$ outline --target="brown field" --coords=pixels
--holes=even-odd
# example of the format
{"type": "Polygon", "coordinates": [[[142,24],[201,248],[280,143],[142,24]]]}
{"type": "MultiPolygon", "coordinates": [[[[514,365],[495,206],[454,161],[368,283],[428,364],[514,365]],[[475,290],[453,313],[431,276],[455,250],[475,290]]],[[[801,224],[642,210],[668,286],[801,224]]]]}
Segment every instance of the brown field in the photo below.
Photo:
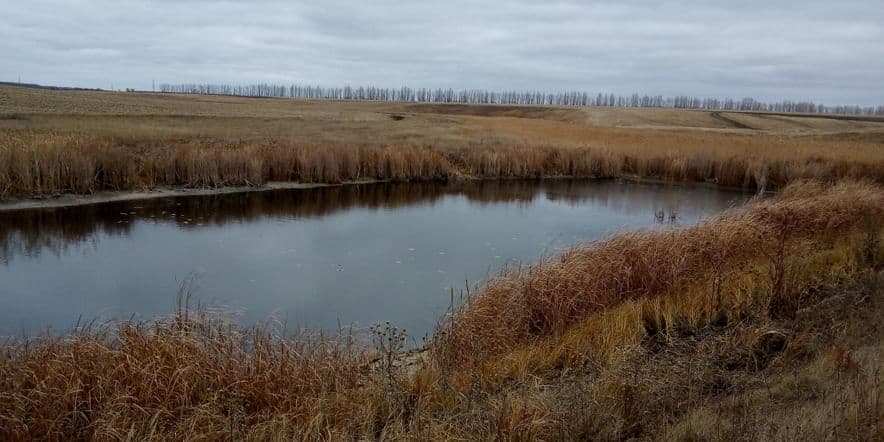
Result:
{"type": "Polygon", "coordinates": [[[750,188],[776,188],[801,177],[818,179],[865,178],[884,183],[884,121],[844,117],[649,109],[581,108],[407,104],[315,101],[137,93],[62,91],[0,87],[0,198],[41,196],[64,193],[86,194],[104,190],[146,190],[161,186],[217,187],[235,185],[260,185],[269,181],[338,182],[360,179],[429,180],[474,177],[484,178],[577,176],[598,178],[632,176],[678,181],[698,181],[750,188]]]}
{"type": "Polygon", "coordinates": [[[500,275],[456,306],[421,353],[406,352],[401,331],[387,325],[361,333],[325,337],[271,328],[243,329],[186,308],[186,300],[174,318],[81,330],[70,335],[7,342],[0,353],[0,437],[7,440],[28,439],[384,439],[433,440],[445,439],[740,440],[879,440],[884,436],[881,386],[884,250],[881,244],[884,186],[867,182],[836,183],[795,182],[777,195],[688,228],[648,232],[627,232],[500,275]]]}

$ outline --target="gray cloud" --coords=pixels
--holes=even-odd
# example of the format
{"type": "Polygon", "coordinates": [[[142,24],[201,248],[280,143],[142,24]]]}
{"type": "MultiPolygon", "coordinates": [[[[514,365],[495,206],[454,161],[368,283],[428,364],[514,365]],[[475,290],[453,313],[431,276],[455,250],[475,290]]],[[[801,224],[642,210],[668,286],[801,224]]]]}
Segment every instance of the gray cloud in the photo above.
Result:
{"type": "Polygon", "coordinates": [[[542,2],[519,0],[455,1],[300,1],[120,0],[116,1],[4,0],[0,20],[0,79],[85,87],[150,88],[151,82],[304,83],[329,86],[360,85],[510,89],[575,90],[673,95],[753,97],[766,100],[809,99],[831,103],[884,104],[884,9],[879,0],[779,2],[765,1],[564,1],[542,2]]]}

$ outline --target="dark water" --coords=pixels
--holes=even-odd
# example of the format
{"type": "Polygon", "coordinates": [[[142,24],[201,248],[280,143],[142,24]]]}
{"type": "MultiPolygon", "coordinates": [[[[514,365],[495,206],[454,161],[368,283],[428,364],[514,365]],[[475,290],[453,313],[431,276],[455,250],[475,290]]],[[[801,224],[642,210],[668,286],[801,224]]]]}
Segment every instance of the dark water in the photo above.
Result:
{"type": "Polygon", "coordinates": [[[390,321],[419,337],[431,331],[437,317],[450,305],[450,288],[460,289],[496,273],[506,264],[526,263],[579,241],[594,240],[626,228],[688,224],[745,201],[748,195],[705,188],[650,185],[618,182],[566,181],[526,182],[517,181],[451,184],[379,184],[210,196],[172,198],[59,209],[0,213],[0,335],[46,330],[65,331],[82,318],[145,318],[174,312],[178,287],[190,275],[197,275],[196,300],[237,313],[237,321],[252,325],[275,317],[291,327],[334,328],[341,325],[390,321]],[[663,221],[654,214],[664,211],[663,221]]]}

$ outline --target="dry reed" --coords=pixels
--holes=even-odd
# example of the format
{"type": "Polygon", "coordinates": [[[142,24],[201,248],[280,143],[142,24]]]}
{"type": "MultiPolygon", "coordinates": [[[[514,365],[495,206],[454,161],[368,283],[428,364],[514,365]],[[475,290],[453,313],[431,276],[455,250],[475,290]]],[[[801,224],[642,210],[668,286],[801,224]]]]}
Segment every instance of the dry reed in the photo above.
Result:
{"type": "Polygon", "coordinates": [[[736,152],[726,155],[716,152],[631,150],[584,147],[558,147],[496,141],[460,147],[424,147],[410,144],[394,145],[345,144],[329,142],[314,144],[272,139],[249,141],[200,138],[136,140],[71,133],[63,134],[8,130],[0,132],[0,198],[42,196],[67,193],[86,194],[102,191],[147,190],[165,186],[205,187],[258,186],[270,181],[293,181],[307,183],[335,183],[360,180],[429,181],[460,177],[505,178],[579,177],[588,178],[640,177],[683,182],[712,182],[720,185],[753,189],[774,189],[801,178],[831,181],[863,178],[884,182],[884,164],[847,158],[821,158],[797,154],[792,159],[776,157],[758,158],[751,152],[736,152]]]}
{"type": "MultiPolygon", "coordinates": [[[[715,278],[723,269],[737,267],[758,259],[769,260],[774,267],[781,266],[790,245],[811,239],[838,238],[864,224],[868,218],[880,219],[884,214],[884,195],[879,187],[861,183],[843,183],[829,187],[814,182],[788,187],[775,200],[755,202],[746,208],[687,228],[663,232],[647,231],[627,232],[594,244],[576,247],[563,254],[500,276],[489,283],[475,300],[463,305],[447,329],[445,349],[455,363],[463,363],[464,359],[485,358],[526,345],[536,339],[564,332],[581,319],[624,302],[663,294],[685,283],[715,278]]],[[[775,313],[796,308],[782,298],[789,295],[782,288],[782,274],[775,274],[772,290],[775,313]]]]}

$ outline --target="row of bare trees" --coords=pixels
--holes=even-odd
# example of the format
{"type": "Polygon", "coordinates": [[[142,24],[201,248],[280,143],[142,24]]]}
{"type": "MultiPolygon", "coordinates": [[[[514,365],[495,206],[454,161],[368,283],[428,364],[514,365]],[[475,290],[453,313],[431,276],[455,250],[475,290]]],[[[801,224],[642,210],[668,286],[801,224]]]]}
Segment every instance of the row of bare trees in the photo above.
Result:
{"type": "Polygon", "coordinates": [[[430,103],[498,104],[521,105],[595,106],[620,107],[635,107],[783,112],[878,116],[884,116],[884,106],[862,106],[846,105],[832,106],[806,101],[761,102],[751,98],[736,99],[702,98],[686,96],[665,97],[634,94],[628,96],[599,93],[595,95],[583,92],[500,91],[473,89],[456,90],[439,88],[435,89],[403,87],[399,88],[361,87],[333,87],[261,84],[244,85],[204,84],[161,84],[159,90],[164,93],[176,93],[311,99],[324,100],[359,100],[430,103]]]}

